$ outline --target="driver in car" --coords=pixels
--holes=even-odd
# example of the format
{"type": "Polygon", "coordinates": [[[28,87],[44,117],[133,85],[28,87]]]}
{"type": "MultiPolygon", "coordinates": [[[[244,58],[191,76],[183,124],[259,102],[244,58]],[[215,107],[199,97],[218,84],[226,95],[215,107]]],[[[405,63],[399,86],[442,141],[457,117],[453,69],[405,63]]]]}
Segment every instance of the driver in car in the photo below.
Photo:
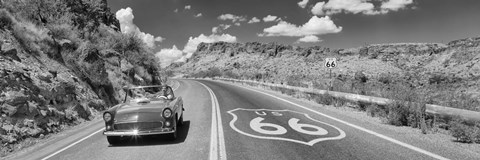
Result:
{"type": "Polygon", "coordinates": [[[162,98],[170,100],[174,99],[174,96],[173,89],[169,86],[164,83],[161,87],[161,90],[157,93],[159,93],[158,97],[161,98],[162,98]]]}

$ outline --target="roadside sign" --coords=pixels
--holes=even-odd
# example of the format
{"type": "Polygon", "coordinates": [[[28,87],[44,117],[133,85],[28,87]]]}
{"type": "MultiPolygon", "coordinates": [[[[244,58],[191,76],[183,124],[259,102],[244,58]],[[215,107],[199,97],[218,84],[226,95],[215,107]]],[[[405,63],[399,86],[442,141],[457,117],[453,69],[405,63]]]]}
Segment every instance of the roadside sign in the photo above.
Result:
{"type": "Polygon", "coordinates": [[[336,58],[326,58],[325,60],[325,64],[324,66],[328,68],[334,68],[338,65],[337,64],[336,60],[337,62],[336,58]]]}

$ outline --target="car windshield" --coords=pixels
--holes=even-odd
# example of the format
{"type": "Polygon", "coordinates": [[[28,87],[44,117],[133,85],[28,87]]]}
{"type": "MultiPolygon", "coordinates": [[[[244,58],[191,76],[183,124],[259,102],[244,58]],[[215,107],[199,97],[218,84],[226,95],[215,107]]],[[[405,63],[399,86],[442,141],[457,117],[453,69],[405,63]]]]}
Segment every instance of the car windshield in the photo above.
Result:
{"type": "Polygon", "coordinates": [[[166,86],[141,86],[143,87],[139,87],[129,88],[127,96],[125,100],[128,101],[128,100],[133,101],[149,101],[153,100],[172,99],[173,97],[173,91],[169,90],[170,87],[166,86]]]}

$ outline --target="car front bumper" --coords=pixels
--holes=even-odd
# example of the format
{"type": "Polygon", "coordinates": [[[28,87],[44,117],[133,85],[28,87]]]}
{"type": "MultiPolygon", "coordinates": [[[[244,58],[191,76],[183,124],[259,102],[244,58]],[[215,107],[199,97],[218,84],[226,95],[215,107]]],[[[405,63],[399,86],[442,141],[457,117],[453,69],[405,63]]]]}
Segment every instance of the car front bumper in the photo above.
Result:
{"type": "Polygon", "coordinates": [[[107,136],[135,136],[152,135],[165,134],[174,133],[175,131],[175,130],[170,128],[167,128],[159,130],[145,131],[139,131],[135,130],[127,131],[104,131],[103,134],[107,136]]]}

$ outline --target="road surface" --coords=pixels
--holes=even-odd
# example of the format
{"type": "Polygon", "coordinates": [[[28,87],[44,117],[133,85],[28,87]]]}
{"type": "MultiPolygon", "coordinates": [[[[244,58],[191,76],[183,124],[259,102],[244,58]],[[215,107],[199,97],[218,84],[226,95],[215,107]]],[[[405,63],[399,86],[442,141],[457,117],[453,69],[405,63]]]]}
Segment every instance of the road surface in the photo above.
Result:
{"type": "Polygon", "coordinates": [[[117,146],[110,146],[102,133],[104,125],[101,119],[97,120],[73,133],[68,134],[54,141],[46,143],[34,150],[27,151],[11,159],[48,159],[55,160],[59,159],[80,160],[106,159],[125,160],[139,159],[143,160],[152,159],[259,159],[366,159],[370,160],[401,159],[478,159],[479,153],[443,146],[429,141],[411,137],[405,134],[400,134],[386,128],[366,124],[356,119],[323,109],[320,105],[305,102],[272,92],[220,82],[205,80],[176,80],[175,94],[183,97],[185,110],[184,115],[185,125],[180,130],[178,140],[171,141],[164,137],[157,136],[132,138],[117,146]]]}

